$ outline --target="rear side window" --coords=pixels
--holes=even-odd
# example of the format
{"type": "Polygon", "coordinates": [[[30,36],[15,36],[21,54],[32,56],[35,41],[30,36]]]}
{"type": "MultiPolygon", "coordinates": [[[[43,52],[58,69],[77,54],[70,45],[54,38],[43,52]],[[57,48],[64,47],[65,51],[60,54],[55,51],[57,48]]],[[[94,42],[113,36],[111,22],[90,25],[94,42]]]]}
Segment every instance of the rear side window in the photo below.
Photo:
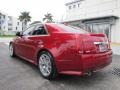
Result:
{"type": "Polygon", "coordinates": [[[90,33],[80,28],[69,25],[59,24],[55,24],[62,29],[67,32],[72,33],[85,34],[90,33]]]}

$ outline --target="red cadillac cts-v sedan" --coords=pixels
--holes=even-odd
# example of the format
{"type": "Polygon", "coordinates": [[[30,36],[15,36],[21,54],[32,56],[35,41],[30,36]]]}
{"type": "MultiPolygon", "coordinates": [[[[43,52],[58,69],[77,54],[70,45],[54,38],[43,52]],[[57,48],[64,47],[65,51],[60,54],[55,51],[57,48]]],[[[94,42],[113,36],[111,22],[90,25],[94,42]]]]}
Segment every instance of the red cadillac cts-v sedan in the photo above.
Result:
{"type": "Polygon", "coordinates": [[[34,24],[28,27],[25,31],[19,32],[15,35],[17,36],[14,40],[10,42],[9,49],[11,57],[17,56],[22,58],[36,65],[38,65],[40,72],[43,77],[47,79],[51,79],[55,78],[58,74],[79,75],[92,74],[90,73],[101,69],[105,67],[111,63],[112,59],[112,51],[110,47],[110,44],[105,34],[95,34],[89,33],[86,31],[82,29],[67,25],[62,24],[48,23],[42,24],[40,23],[34,24]]]}

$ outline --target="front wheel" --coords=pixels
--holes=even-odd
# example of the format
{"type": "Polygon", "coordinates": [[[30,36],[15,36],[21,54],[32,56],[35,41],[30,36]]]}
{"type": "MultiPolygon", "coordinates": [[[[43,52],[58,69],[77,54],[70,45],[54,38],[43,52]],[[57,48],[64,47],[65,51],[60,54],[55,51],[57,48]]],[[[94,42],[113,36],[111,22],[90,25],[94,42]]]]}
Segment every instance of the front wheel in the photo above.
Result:
{"type": "Polygon", "coordinates": [[[9,53],[11,57],[14,57],[15,55],[14,49],[12,43],[9,45],[9,53]]]}
{"type": "Polygon", "coordinates": [[[53,59],[52,55],[48,52],[44,51],[40,53],[39,56],[38,60],[39,60],[38,64],[40,72],[43,77],[47,79],[52,79],[56,77],[57,76],[57,72],[53,59]]]}

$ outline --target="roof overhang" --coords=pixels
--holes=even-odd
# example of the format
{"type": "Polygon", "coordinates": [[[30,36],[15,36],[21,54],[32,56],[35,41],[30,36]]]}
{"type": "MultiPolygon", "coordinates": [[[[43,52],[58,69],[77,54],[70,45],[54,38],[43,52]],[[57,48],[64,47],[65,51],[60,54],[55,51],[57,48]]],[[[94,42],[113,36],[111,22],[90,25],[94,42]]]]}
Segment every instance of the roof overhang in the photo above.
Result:
{"type": "Polygon", "coordinates": [[[77,20],[65,21],[62,23],[69,23],[82,21],[83,22],[96,20],[109,19],[118,19],[119,17],[111,15],[112,16],[104,16],[91,18],[81,19],[77,20]]]}
{"type": "Polygon", "coordinates": [[[81,1],[84,1],[82,0],[75,0],[70,2],[69,2],[65,4],[67,6],[72,4],[77,3],[81,1]]]}

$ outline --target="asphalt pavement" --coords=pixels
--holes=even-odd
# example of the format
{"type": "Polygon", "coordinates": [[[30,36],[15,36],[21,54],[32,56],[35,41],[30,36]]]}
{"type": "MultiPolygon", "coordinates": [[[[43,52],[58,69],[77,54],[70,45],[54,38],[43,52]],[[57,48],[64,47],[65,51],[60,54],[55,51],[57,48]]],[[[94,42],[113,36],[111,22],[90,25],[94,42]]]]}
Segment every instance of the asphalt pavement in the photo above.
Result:
{"type": "Polygon", "coordinates": [[[56,79],[52,81],[47,80],[41,77],[38,68],[34,65],[17,57],[15,58],[11,58],[9,55],[8,48],[8,44],[2,43],[0,43],[0,90],[120,90],[120,56],[116,55],[113,56],[113,60],[112,64],[100,71],[95,73],[91,76],[75,76],[61,75],[56,79]]]}

